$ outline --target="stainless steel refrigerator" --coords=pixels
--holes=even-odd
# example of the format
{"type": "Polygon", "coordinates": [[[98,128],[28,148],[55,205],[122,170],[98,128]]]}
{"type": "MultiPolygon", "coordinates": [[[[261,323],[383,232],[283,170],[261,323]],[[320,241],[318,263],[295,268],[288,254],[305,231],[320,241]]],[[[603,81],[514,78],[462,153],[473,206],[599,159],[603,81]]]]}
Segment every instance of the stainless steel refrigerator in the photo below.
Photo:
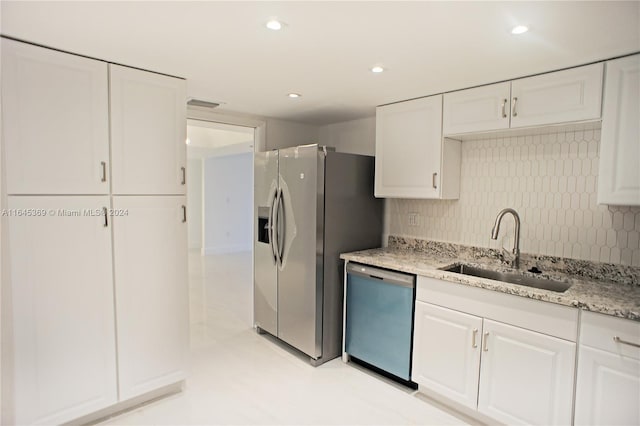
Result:
{"type": "Polygon", "coordinates": [[[343,264],[339,257],[340,253],[380,246],[383,220],[383,200],[374,198],[374,157],[342,153],[316,145],[305,145],[255,154],[255,224],[254,247],[255,264],[254,287],[254,319],[257,332],[267,332],[309,356],[314,366],[341,355],[343,303],[343,264]]]}

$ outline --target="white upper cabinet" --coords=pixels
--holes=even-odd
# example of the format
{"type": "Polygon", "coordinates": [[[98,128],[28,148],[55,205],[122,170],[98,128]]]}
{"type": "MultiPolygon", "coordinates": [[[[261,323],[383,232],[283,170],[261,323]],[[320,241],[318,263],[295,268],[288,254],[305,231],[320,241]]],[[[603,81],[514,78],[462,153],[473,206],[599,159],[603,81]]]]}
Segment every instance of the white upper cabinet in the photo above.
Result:
{"type": "Polygon", "coordinates": [[[125,400],[185,379],[187,356],[189,347],[186,200],[185,196],[113,196],[114,210],[127,213],[113,217],[114,227],[114,247],[115,281],[119,385],[121,400],[125,400]]]}
{"type": "Polygon", "coordinates": [[[378,107],[376,113],[375,197],[415,198],[457,198],[459,194],[460,154],[460,142],[442,140],[442,95],[429,97],[378,107]]]}
{"type": "Polygon", "coordinates": [[[577,121],[598,120],[601,116],[603,68],[602,62],[592,65],[584,66],[506,82],[444,94],[444,106],[443,129],[444,135],[450,135],[565,123],[577,121]]]}
{"type": "Polygon", "coordinates": [[[6,184],[7,194],[107,194],[109,190],[108,176],[109,160],[108,80],[106,63],[10,40],[2,39],[2,138],[5,150],[6,184]]]}
{"type": "Polygon", "coordinates": [[[100,213],[109,206],[109,196],[9,196],[7,207],[32,212],[38,216],[13,216],[8,218],[11,281],[10,290],[2,295],[11,298],[12,320],[5,322],[10,325],[12,338],[2,342],[14,362],[3,364],[3,378],[12,378],[13,424],[61,424],[117,403],[115,326],[111,244],[111,226],[100,213]]]}
{"type": "Polygon", "coordinates": [[[478,411],[491,417],[504,424],[561,425],[571,424],[573,395],[575,352],[575,343],[501,323],[485,319],[483,326],[482,357],[479,388],[478,411]]]}
{"type": "Polygon", "coordinates": [[[445,135],[505,129],[509,129],[510,119],[510,98],[511,86],[509,82],[506,82],[444,94],[443,131],[445,135]]]}
{"type": "Polygon", "coordinates": [[[525,78],[512,81],[511,92],[511,127],[515,128],[597,119],[601,117],[603,69],[602,62],[591,65],[525,78]]]}
{"type": "Polygon", "coordinates": [[[185,194],[186,187],[186,82],[181,79],[115,65],[109,65],[111,97],[111,133],[112,165],[112,190],[114,194],[185,194]]]}
{"type": "Polygon", "coordinates": [[[602,204],[640,206],[640,137],[640,54],[606,62],[606,76],[604,92],[602,131],[601,132],[599,173],[598,180],[598,203],[602,204]]]}

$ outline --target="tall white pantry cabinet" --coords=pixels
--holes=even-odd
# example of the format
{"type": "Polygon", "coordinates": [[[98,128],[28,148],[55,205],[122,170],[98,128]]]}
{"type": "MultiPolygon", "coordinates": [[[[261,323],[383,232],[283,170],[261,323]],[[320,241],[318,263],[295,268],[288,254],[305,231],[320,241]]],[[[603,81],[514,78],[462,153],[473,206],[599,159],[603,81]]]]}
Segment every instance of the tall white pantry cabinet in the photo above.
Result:
{"type": "Polygon", "coordinates": [[[4,220],[3,270],[7,268],[2,289],[2,420],[3,424],[58,424],[68,422],[184,380],[188,347],[188,304],[185,179],[186,85],[182,79],[112,64],[2,38],[2,125],[4,220]]]}

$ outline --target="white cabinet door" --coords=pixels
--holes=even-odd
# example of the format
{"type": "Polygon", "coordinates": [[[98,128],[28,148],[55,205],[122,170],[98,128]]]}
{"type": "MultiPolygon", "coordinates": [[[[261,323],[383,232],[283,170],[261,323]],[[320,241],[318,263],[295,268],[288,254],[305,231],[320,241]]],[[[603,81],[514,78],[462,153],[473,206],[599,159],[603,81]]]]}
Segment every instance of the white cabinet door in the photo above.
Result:
{"type": "Polygon", "coordinates": [[[483,326],[483,341],[478,406],[478,411],[506,424],[554,425],[571,423],[572,409],[575,354],[575,343],[485,319],[483,326]]]}
{"type": "Polygon", "coordinates": [[[576,390],[575,425],[640,425],[640,352],[640,322],[584,311],[581,316],[580,329],[580,341],[576,390]]]}
{"type": "Polygon", "coordinates": [[[8,194],[106,194],[110,191],[107,174],[109,165],[108,92],[107,63],[5,39],[1,39],[3,139],[6,158],[6,186],[8,194]]]}
{"type": "Polygon", "coordinates": [[[184,379],[189,342],[188,333],[187,232],[186,215],[186,199],[182,196],[115,196],[113,200],[114,210],[114,250],[116,301],[116,314],[118,330],[118,355],[120,399],[124,400],[184,379]]]}
{"type": "Polygon", "coordinates": [[[108,196],[54,197],[9,197],[9,213],[46,214],[42,216],[11,216],[9,220],[11,291],[7,295],[12,299],[12,355],[13,367],[10,371],[3,366],[3,379],[13,381],[15,415],[14,424],[60,424],[99,410],[117,402],[115,333],[110,222],[106,228],[102,209],[109,206],[108,196]]]}
{"type": "Polygon", "coordinates": [[[482,331],[482,318],[418,301],[416,301],[415,314],[412,371],[412,380],[422,386],[473,409],[477,408],[478,385],[480,361],[480,338],[482,331]]]}
{"type": "Polygon", "coordinates": [[[575,425],[640,425],[640,360],[581,345],[579,355],[576,394],[575,425]]]}
{"type": "Polygon", "coordinates": [[[597,119],[601,116],[602,97],[603,63],[595,64],[516,80],[512,81],[511,92],[511,128],[523,127],[574,121],[597,119]]]}
{"type": "Polygon", "coordinates": [[[444,94],[443,127],[443,134],[448,135],[495,130],[508,129],[510,124],[510,100],[511,82],[505,82],[444,94]]]}
{"type": "Polygon", "coordinates": [[[144,71],[109,64],[111,100],[110,106],[111,114],[112,190],[114,194],[186,194],[186,84],[184,80],[144,71]]]}
{"type": "Polygon", "coordinates": [[[440,198],[440,181],[442,150],[442,95],[440,95],[378,107],[376,113],[375,197],[420,198],[440,198]]]}
{"type": "Polygon", "coordinates": [[[604,95],[598,183],[598,203],[602,204],[623,205],[640,205],[640,131],[640,55],[632,56],[607,62],[604,95]]]}

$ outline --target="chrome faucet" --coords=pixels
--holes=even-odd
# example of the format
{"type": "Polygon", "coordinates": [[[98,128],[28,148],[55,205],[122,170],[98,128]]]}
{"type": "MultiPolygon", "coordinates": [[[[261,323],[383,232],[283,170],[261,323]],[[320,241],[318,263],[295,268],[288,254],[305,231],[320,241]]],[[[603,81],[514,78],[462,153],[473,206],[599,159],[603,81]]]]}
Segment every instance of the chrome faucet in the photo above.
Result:
{"type": "Polygon", "coordinates": [[[513,253],[515,256],[512,265],[515,269],[519,269],[519,262],[520,252],[519,247],[520,219],[518,213],[514,209],[510,208],[505,208],[499,212],[496,218],[494,226],[492,230],[491,237],[493,240],[497,240],[498,237],[500,224],[502,219],[505,214],[510,213],[513,215],[515,221],[515,225],[514,244],[513,253]]]}

